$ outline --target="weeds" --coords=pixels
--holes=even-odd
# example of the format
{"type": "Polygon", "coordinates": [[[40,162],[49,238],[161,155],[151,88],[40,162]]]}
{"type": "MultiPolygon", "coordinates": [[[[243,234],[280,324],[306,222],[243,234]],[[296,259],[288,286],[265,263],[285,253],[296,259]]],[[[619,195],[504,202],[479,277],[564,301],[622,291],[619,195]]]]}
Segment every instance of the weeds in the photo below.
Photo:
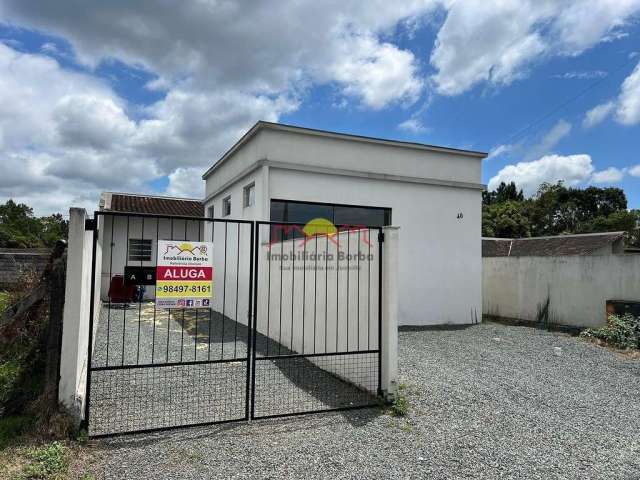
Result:
{"type": "Polygon", "coordinates": [[[31,461],[23,469],[21,478],[26,480],[37,479],[50,479],[61,478],[66,473],[68,466],[68,462],[66,458],[66,447],[61,443],[56,441],[43,447],[31,449],[27,452],[27,458],[31,461]]]}
{"type": "Polygon", "coordinates": [[[394,400],[390,407],[391,414],[398,417],[402,417],[406,416],[409,410],[409,406],[408,401],[404,393],[406,389],[406,385],[400,384],[398,388],[398,392],[395,396],[394,400]]]}
{"type": "Polygon", "coordinates": [[[623,349],[640,349],[640,317],[635,317],[629,314],[626,314],[622,316],[610,315],[608,319],[608,325],[604,327],[595,329],[587,329],[581,332],[580,336],[584,338],[593,338],[601,340],[612,346],[623,349]]]}

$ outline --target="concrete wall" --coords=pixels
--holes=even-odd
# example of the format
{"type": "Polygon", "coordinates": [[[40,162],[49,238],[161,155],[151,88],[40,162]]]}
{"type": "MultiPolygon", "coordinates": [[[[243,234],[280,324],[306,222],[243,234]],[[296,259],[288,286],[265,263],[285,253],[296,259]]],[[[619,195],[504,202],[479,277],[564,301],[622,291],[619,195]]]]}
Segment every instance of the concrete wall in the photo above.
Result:
{"type": "Polygon", "coordinates": [[[549,300],[549,320],[558,324],[585,327],[603,326],[606,322],[606,301],[611,299],[640,301],[640,255],[601,255],[595,256],[527,257],[488,257],[483,259],[483,314],[533,321],[537,320],[538,312],[549,300]]]}
{"type": "Polygon", "coordinates": [[[271,168],[269,173],[270,191],[273,198],[386,207],[392,209],[392,223],[403,230],[398,247],[399,276],[398,281],[399,325],[470,324],[482,310],[481,289],[481,192],[477,190],[324,174],[271,168]]]}
{"type": "Polygon", "coordinates": [[[2,248],[0,251],[0,288],[4,289],[11,288],[17,283],[22,275],[28,273],[32,273],[39,277],[43,272],[49,259],[51,253],[51,249],[45,248],[22,249],[2,248]]]}
{"type": "MultiPolygon", "coordinates": [[[[93,243],[93,231],[85,230],[86,210],[72,207],[70,211],[67,262],[67,271],[63,317],[62,340],[60,371],[59,400],[77,419],[83,419],[87,376],[90,313],[92,302],[94,309],[94,334],[97,327],[99,298],[97,294],[91,299],[91,282],[93,243]]],[[[96,262],[96,288],[99,284],[100,274],[100,262],[96,262]]],[[[101,244],[96,244],[96,259],[101,257],[101,244]]]]}

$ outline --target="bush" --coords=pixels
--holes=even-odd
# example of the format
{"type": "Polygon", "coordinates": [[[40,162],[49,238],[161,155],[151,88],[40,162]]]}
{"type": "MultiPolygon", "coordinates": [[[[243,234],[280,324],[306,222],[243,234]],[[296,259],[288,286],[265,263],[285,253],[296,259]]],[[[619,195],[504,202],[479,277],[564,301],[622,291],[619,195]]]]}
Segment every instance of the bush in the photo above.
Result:
{"type": "Polygon", "coordinates": [[[624,349],[640,349],[640,317],[635,317],[629,314],[626,314],[622,316],[610,315],[608,319],[608,325],[604,327],[596,329],[587,329],[581,332],[581,336],[587,338],[597,338],[613,346],[624,349]]]}

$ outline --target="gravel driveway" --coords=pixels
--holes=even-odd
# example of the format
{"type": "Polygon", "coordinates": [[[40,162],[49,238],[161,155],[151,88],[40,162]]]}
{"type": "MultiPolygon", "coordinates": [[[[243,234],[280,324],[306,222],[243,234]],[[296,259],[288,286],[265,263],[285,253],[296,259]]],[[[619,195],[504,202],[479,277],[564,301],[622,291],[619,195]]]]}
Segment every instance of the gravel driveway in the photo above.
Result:
{"type": "Polygon", "coordinates": [[[526,328],[487,323],[467,328],[444,330],[401,331],[399,337],[400,371],[411,409],[409,416],[397,419],[374,409],[194,428],[166,433],[115,438],[94,442],[92,471],[99,478],[145,479],[264,478],[581,478],[640,479],[640,362],[567,336],[526,328]]]}

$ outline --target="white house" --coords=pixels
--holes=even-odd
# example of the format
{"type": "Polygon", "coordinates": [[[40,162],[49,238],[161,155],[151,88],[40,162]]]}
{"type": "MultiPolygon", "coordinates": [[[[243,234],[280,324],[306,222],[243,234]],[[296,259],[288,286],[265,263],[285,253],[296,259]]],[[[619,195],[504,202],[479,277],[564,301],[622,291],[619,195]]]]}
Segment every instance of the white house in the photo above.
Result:
{"type": "Polygon", "coordinates": [[[414,143],[374,138],[303,128],[261,121],[257,123],[202,176],[206,183],[205,212],[208,217],[305,223],[316,218],[325,218],[336,224],[386,226],[400,226],[399,259],[399,325],[469,324],[479,320],[482,313],[481,196],[481,164],[486,153],[414,143]]]}

